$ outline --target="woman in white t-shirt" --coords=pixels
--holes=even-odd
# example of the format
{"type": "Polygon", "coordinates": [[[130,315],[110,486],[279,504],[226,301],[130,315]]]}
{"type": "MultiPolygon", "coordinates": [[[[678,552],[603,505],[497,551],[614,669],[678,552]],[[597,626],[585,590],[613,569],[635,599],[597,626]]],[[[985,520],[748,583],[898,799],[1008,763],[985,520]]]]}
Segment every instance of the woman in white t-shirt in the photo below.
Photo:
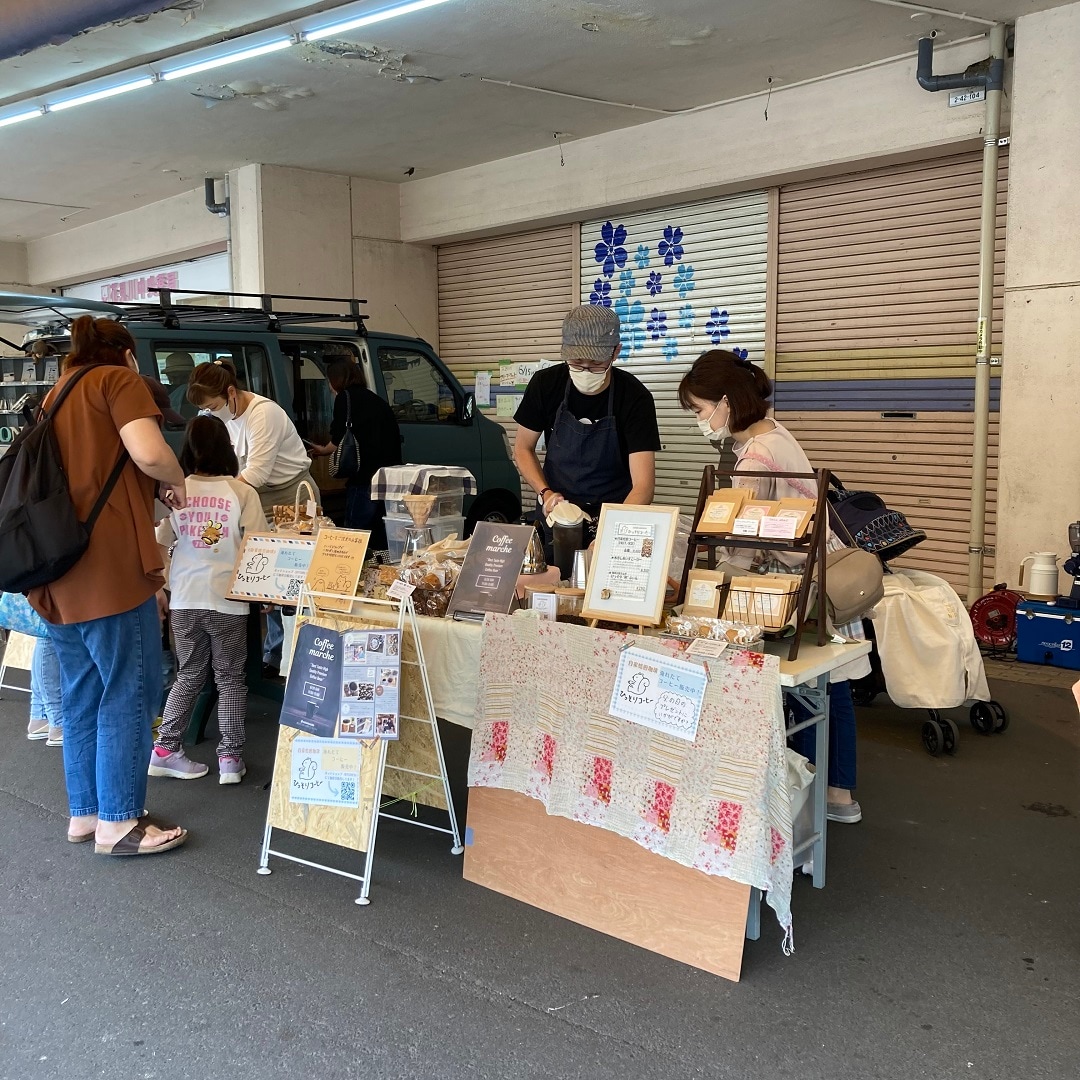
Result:
{"type": "Polygon", "coordinates": [[[171,622],[179,671],[170,691],[148,769],[150,776],[192,779],[207,775],[208,766],[190,760],[183,751],[182,738],[212,667],[218,695],[217,713],[221,739],[218,748],[219,784],[238,784],[246,772],[242,755],[245,744],[247,604],[226,599],[244,533],[265,528],[265,519],[256,490],[237,479],[238,461],[225,425],[213,416],[197,416],[190,421],[180,459],[186,478],[186,507],[175,511],[158,526],[158,544],[172,552],[169,576],[171,595],[171,622]]]}
{"type": "MultiPolygon", "coordinates": [[[[772,386],[765,372],[748,360],[725,350],[710,350],[699,357],[681,381],[678,392],[680,406],[696,415],[700,433],[716,447],[731,437],[736,463],[732,486],[748,488],[753,499],[771,501],[789,497],[818,498],[817,481],[768,475],[785,472],[812,473],[813,469],[804,451],[789,431],[768,415],[772,386]]],[[[863,657],[830,674],[830,743],[827,812],[830,821],[855,824],[863,818],[860,805],[852,797],[856,776],[856,718],[848,680],[870,674],[870,664],[863,657]]],[[[774,557],[781,572],[800,571],[806,556],[800,553],[731,548],[721,553],[720,569],[736,574],[771,570],[774,557]]],[[[814,742],[811,729],[805,729],[790,740],[796,750],[814,761],[814,742]]],[[[787,704],[800,722],[806,715],[794,697],[787,704]]],[[[862,638],[861,624],[842,628],[850,636],[862,638]]]]}

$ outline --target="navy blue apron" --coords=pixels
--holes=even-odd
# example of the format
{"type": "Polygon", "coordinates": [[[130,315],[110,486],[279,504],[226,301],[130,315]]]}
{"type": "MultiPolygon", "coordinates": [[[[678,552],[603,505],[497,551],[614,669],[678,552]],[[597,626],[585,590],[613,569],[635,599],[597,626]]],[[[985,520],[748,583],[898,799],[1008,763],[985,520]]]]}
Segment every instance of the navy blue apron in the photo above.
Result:
{"type": "MultiPolygon", "coordinates": [[[[586,544],[595,538],[595,522],[603,502],[623,503],[633,487],[628,461],[622,455],[613,411],[615,374],[612,370],[612,380],[607,392],[607,414],[592,423],[583,423],[574,416],[568,406],[572,380],[568,379],[565,393],[554,420],[543,467],[546,485],[583,509],[594,518],[593,527],[587,529],[586,544]]],[[[550,546],[551,532],[543,518],[543,510],[538,508],[537,519],[543,534],[546,546],[550,546]]]]}

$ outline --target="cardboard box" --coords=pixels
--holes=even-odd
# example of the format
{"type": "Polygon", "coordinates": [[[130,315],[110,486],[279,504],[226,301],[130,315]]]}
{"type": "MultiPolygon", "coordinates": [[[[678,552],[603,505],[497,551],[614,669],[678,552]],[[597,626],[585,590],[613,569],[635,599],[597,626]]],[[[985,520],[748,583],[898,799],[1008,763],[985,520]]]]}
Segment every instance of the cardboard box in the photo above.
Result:
{"type": "Polygon", "coordinates": [[[718,491],[709,496],[695,530],[700,533],[725,535],[731,532],[734,521],[747,499],[747,490],[739,488],[726,488],[718,491]]]}
{"type": "Polygon", "coordinates": [[[720,592],[725,580],[725,574],[721,571],[702,569],[694,569],[689,573],[682,614],[695,617],[718,618],[720,605],[720,592]]]}

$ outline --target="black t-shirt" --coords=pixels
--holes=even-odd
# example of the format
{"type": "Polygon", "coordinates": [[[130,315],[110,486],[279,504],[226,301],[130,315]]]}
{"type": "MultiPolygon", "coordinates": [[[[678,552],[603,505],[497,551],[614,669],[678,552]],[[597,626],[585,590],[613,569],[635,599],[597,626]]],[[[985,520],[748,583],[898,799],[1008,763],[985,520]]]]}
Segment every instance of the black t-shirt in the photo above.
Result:
{"type": "MultiPolygon", "coordinates": [[[[654,399],[651,392],[631,373],[616,366],[612,372],[614,393],[613,410],[621,453],[625,460],[632,453],[661,450],[654,399]]],[[[514,418],[518,424],[531,430],[544,433],[545,441],[549,442],[556,415],[564,397],[569,379],[569,370],[565,362],[538,371],[531,379],[514,418]]],[[[567,403],[569,411],[578,420],[595,421],[607,416],[609,388],[596,395],[584,395],[571,386],[567,403]]]]}
{"type": "Polygon", "coordinates": [[[354,384],[336,395],[329,439],[335,446],[339,446],[346,430],[347,396],[351,397],[352,429],[359,447],[360,472],[348,481],[349,485],[369,485],[375,472],[385,466],[403,464],[401,436],[397,421],[389,404],[376,394],[363,387],[354,384]]]}

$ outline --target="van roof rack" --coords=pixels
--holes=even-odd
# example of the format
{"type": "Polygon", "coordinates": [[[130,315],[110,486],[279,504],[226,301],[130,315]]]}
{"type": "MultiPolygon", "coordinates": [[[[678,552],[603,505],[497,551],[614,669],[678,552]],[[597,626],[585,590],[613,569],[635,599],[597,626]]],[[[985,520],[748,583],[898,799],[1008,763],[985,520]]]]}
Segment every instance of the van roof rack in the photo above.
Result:
{"type": "Polygon", "coordinates": [[[123,309],[120,321],[130,324],[161,325],[172,330],[184,327],[265,324],[269,331],[276,332],[287,326],[326,323],[345,323],[354,327],[360,335],[366,334],[364,320],[369,317],[361,313],[360,306],[368,302],[362,299],[259,293],[243,293],[161,288],[148,290],[158,294],[159,303],[115,305],[123,309]],[[178,294],[231,299],[252,299],[258,301],[258,306],[212,305],[175,302],[174,297],[178,294]],[[278,309],[274,305],[283,301],[302,301],[306,304],[332,305],[338,310],[326,311],[291,311],[278,309]]]}

